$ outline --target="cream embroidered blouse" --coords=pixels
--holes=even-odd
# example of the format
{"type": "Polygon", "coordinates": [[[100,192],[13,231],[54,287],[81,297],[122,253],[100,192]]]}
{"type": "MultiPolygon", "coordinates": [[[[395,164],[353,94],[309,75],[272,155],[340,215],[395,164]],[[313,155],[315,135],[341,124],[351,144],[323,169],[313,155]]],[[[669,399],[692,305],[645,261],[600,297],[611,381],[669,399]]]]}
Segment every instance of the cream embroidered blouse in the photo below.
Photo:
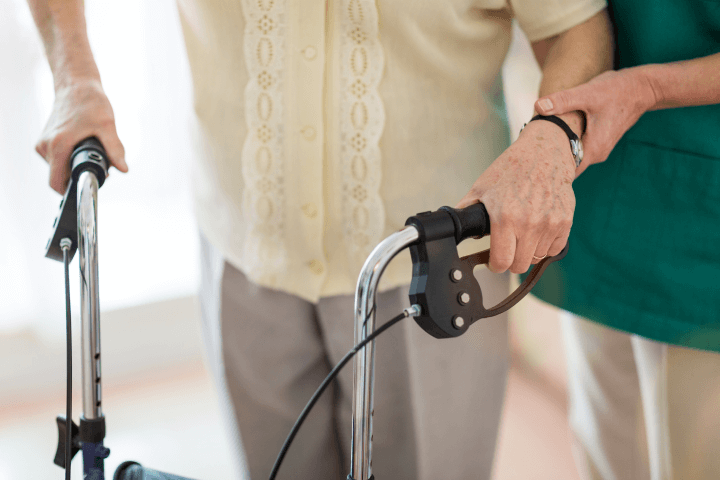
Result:
{"type": "MultiPolygon", "coordinates": [[[[603,0],[315,0],[177,0],[194,82],[198,156],[194,177],[197,217],[201,230],[226,258],[256,283],[315,301],[322,296],[353,293],[362,263],[377,243],[403,226],[407,216],[458,202],[485,168],[506,148],[509,142],[499,73],[511,39],[511,21],[514,16],[531,41],[550,37],[588,19],[607,6],[603,0]]],[[[381,286],[386,288],[408,283],[411,275],[409,255],[400,256],[388,267],[381,286]]]]}

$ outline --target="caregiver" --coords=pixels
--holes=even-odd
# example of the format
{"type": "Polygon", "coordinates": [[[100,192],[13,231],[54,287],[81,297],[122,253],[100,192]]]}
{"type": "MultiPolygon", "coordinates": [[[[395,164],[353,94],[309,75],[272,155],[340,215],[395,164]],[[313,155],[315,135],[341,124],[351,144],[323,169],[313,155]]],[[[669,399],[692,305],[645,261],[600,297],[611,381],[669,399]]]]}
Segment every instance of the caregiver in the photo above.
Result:
{"type": "Polygon", "coordinates": [[[578,168],[573,186],[577,201],[568,257],[550,267],[534,292],[540,298],[565,310],[562,321],[569,368],[570,421],[582,454],[580,465],[590,479],[665,479],[676,478],[718,478],[718,435],[710,433],[711,442],[702,436],[702,429],[718,428],[720,370],[720,179],[720,0],[617,0],[610,2],[617,33],[616,70],[601,75],[586,84],[538,99],[536,110],[545,116],[579,110],[586,113],[585,160],[578,168]],[[683,359],[685,366],[667,381],[668,353],[683,359]],[[686,390],[691,381],[701,392],[686,390]]]}

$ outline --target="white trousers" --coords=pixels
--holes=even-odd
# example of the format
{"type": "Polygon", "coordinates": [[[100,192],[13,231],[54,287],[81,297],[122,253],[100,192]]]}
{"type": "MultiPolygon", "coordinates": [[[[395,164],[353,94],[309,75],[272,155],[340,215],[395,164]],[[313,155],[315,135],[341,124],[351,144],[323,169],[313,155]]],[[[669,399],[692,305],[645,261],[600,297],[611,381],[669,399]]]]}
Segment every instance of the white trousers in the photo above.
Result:
{"type": "Polygon", "coordinates": [[[627,480],[720,479],[720,358],[717,354],[668,345],[618,331],[563,312],[561,318],[568,370],[569,419],[575,439],[575,455],[583,478],[595,480],[627,480]],[[707,425],[714,425],[715,430],[708,430],[707,425]]]}

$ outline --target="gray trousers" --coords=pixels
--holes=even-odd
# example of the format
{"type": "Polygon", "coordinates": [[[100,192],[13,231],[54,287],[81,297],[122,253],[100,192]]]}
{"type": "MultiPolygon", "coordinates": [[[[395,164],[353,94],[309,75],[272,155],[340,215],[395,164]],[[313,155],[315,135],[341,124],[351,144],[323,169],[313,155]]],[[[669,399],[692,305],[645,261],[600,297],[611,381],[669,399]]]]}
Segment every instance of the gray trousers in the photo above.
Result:
{"type": "MultiPolygon", "coordinates": [[[[202,244],[202,287],[203,331],[210,366],[223,402],[225,416],[237,439],[238,455],[251,480],[266,480],[285,438],[308,399],[331,369],[353,345],[353,295],[322,298],[316,305],[292,295],[253,284],[203,239],[202,244]]],[[[478,322],[461,338],[439,340],[429,336],[408,318],[379,337],[376,343],[376,368],[373,454],[373,472],[377,480],[490,479],[508,367],[507,316],[478,322]]],[[[307,419],[284,460],[278,479],[344,480],[349,472],[352,392],[352,366],[348,364],[331,390],[327,390],[307,419]]],[[[378,294],[377,326],[382,324],[408,306],[407,286],[378,294]]],[[[487,307],[506,297],[510,278],[484,271],[478,272],[487,307]]]]}

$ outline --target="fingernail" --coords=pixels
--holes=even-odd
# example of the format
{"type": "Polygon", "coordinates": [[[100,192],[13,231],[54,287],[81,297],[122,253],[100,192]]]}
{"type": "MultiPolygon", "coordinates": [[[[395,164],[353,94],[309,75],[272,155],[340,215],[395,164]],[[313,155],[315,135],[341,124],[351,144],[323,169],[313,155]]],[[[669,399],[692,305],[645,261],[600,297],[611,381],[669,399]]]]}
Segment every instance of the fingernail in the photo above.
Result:
{"type": "Polygon", "coordinates": [[[539,101],[539,106],[546,112],[550,112],[553,108],[553,104],[550,99],[545,98],[539,101]]]}

